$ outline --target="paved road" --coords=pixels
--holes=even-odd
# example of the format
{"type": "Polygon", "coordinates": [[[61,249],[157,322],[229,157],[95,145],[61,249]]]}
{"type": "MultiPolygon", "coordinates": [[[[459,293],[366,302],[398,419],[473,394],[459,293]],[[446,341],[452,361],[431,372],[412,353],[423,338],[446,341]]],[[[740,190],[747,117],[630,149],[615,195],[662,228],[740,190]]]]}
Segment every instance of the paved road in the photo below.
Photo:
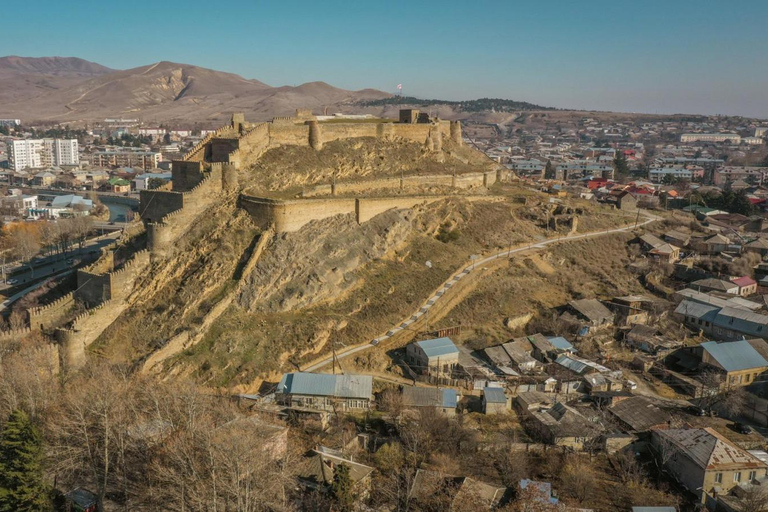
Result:
{"type": "MultiPolygon", "coordinates": [[[[390,338],[401,331],[407,329],[420,318],[428,313],[434,304],[452,287],[478,267],[500,258],[508,258],[515,254],[527,251],[541,249],[548,245],[601,236],[633,230],[636,226],[633,224],[625,227],[549,239],[541,242],[509,250],[501,251],[485,258],[476,260],[465,265],[462,270],[445,282],[441,288],[422,305],[420,309],[409,318],[383,335],[376,338],[368,344],[357,347],[337,355],[337,359],[341,359],[369,349],[390,338]]],[[[313,372],[331,363],[332,356],[302,370],[306,372],[313,372]]],[[[644,211],[645,220],[637,225],[638,227],[643,226],[660,219],[660,218],[644,211]]]]}
{"type": "MultiPolygon", "coordinates": [[[[10,276],[11,269],[6,268],[7,279],[16,281],[15,286],[23,285],[28,282],[43,278],[49,278],[62,272],[71,270],[82,262],[82,261],[89,253],[94,251],[98,253],[100,249],[113,243],[121,236],[121,232],[114,232],[101,237],[94,238],[88,240],[82,249],[79,248],[70,250],[66,255],[61,254],[40,259],[34,262],[32,272],[26,265],[19,267],[15,267],[16,271],[10,276]],[[71,259],[72,263],[67,263],[71,259]]],[[[4,291],[12,287],[4,283],[0,283],[0,290],[4,291]]],[[[38,286],[34,286],[29,289],[34,289],[38,286]]]]}

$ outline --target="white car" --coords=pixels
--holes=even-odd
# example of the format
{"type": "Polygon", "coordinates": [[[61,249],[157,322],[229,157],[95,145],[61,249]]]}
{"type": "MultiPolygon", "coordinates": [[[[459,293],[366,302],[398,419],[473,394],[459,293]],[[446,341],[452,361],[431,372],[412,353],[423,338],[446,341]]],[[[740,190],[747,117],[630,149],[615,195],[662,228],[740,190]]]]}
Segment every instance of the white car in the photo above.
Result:
{"type": "Polygon", "coordinates": [[[7,284],[12,285],[18,284],[18,280],[16,279],[8,279],[7,282],[7,284]]]}
{"type": "Polygon", "coordinates": [[[631,380],[627,380],[626,385],[627,388],[631,390],[634,390],[638,388],[637,383],[631,380]]]}

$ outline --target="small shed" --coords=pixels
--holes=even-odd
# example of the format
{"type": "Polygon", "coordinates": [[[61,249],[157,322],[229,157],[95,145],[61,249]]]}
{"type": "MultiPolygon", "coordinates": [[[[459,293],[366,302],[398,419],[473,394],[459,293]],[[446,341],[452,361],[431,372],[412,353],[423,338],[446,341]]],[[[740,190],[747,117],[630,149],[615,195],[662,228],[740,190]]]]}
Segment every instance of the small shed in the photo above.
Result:
{"type": "Polygon", "coordinates": [[[503,389],[499,388],[488,387],[483,390],[483,410],[484,414],[497,414],[505,412],[507,409],[507,398],[503,389]]]}

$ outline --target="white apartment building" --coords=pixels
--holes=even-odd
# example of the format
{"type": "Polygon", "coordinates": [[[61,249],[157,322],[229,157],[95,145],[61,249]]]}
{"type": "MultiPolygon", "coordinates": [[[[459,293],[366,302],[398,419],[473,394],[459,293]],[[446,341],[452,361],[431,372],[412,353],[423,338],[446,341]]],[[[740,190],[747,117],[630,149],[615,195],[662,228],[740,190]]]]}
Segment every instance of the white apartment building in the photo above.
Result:
{"type": "Polygon", "coordinates": [[[753,145],[760,145],[764,144],[764,139],[761,137],[747,137],[743,139],[746,144],[753,145]]]}
{"type": "Polygon", "coordinates": [[[681,142],[729,142],[737,144],[740,144],[742,139],[738,134],[720,133],[690,133],[681,135],[681,142]]]}
{"type": "Polygon", "coordinates": [[[763,137],[768,136],[768,127],[757,127],[755,130],[755,137],[763,137]]]}
{"type": "Polygon", "coordinates": [[[41,154],[43,145],[42,140],[31,139],[21,140],[7,140],[8,157],[10,168],[15,171],[20,171],[26,168],[36,168],[42,166],[41,154]]]}
{"type": "Polygon", "coordinates": [[[78,147],[77,139],[11,139],[7,143],[10,168],[15,171],[20,171],[27,168],[34,168],[67,165],[75,165],[79,164],[78,147]]]}

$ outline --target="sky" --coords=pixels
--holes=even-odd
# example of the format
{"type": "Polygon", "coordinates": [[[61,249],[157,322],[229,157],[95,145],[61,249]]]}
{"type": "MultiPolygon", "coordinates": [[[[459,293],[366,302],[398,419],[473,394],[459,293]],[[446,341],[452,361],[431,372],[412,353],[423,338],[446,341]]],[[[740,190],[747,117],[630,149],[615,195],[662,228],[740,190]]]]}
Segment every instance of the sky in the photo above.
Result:
{"type": "Polygon", "coordinates": [[[13,23],[3,23],[0,55],[81,57],[120,70],[166,60],[232,72],[273,85],[293,85],[320,80],[345,89],[374,88],[394,93],[400,82],[406,95],[453,100],[499,97],[564,108],[630,112],[723,114],[768,117],[768,22],[768,0],[713,1],[709,0],[542,0],[340,1],[244,0],[171,2],[136,0],[121,2],[81,0],[41,0],[13,3],[13,23]]]}

